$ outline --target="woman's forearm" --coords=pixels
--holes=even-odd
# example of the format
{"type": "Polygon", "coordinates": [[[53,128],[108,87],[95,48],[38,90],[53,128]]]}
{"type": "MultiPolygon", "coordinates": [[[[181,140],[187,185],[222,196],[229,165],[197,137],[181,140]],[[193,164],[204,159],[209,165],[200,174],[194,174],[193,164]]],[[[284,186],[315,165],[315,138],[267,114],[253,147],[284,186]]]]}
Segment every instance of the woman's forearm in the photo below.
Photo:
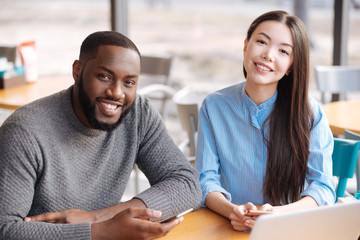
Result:
{"type": "Polygon", "coordinates": [[[205,204],[208,208],[221,215],[228,218],[233,211],[233,210],[236,206],[226,199],[224,195],[222,193],[218,192],[212,192],[207,195],[205,200],[205,204]]]}
{"type": "Polygon", "coordinates": [[[316,201],[311,197],[309,196],[307,196],[293,203],[292,203],[286,205],[273,207],[275,208],[277,212],[287,212],[291,211],[307,209],[312,208],[318,207],[318,205],[316,201]]]}

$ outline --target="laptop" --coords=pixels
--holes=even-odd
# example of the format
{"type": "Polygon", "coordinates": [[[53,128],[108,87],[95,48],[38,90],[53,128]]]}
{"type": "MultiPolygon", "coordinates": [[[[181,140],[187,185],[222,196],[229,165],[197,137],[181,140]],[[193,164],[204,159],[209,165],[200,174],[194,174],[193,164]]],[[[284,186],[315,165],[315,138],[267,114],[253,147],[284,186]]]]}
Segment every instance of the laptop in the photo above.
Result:
{"type": "Polygon", "coordinates": [[[345,203],[340,203],[330,206],[321,207],[313,209],[273,215],[264,215],[259,217],[256,222],[254,227],[251,232],[250,236],[250,240],[360,240],[360,201],[345,203]]]}

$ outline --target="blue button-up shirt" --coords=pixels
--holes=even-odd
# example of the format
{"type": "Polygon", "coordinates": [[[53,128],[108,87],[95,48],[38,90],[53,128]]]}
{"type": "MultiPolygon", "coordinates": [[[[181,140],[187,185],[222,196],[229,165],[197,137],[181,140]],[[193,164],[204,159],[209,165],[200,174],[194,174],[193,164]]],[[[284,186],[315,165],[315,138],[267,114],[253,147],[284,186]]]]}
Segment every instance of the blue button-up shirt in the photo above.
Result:
{"type": "MultiPolygon", "coordinates": [[[[266,139],[268,139],[267,125],[262,125],[271,112],[278,93],[258,106],[245,94],[245,82],[239,84],[214,92],[205,98],[199,113],[199,127],[196,158],[196,167],[200,174],[200,180],[203,196],[203,204],[208,193],[215,191],[223,193],[228,200],[236,204],[251,202],[255,204],[263,204],[267,202],[263,193],[263,183],[266,169],[267,153],[266,139]]],[[[314,115],[314,125],[310,137],[310,153],[307,168],[305,188],[300,197],[310,196],[320,205],[327,205],[335,202],[335,185],[332,175],[332,163],[333,137],[327,119],[320,106],[314,99],[309,98],[314,115]]]]}

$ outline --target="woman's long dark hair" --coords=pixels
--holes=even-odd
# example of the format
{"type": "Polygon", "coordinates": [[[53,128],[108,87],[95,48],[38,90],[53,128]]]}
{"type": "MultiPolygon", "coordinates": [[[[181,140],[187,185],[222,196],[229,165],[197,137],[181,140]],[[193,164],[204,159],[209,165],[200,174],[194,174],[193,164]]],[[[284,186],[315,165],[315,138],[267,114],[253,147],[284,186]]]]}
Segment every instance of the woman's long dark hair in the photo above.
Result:
{"type": "MultiPolygon", "coordinates": [[[[267,120],[264,124],[268,124],[269,135],[269,139],[267,139],[268,155],[266,171],[263,189],[266,200],[271,204],[276,205],[280,205],[290,203],[299,200],[300,194],[304,188],[305,178],[309,154],[310,134],[313,124],[313,115],[308,98],[309,70],[309,42],[306,29],[301,20],[294,16],[289,15],[283,11],[272,11],[259,16],[250,26],[247,33],[247,41],[249,41],[253,33],[259,24],[265,21],[273,20],[281,22],[288,26],[292,34],[294,44],[293,49],[293,63],[291,68],[289,74],[284,76],[278,83],[277,90],[278,94],[272,111],[267,120]]],[[[244,67],[244,76],[248,76],[244,67]]]]}

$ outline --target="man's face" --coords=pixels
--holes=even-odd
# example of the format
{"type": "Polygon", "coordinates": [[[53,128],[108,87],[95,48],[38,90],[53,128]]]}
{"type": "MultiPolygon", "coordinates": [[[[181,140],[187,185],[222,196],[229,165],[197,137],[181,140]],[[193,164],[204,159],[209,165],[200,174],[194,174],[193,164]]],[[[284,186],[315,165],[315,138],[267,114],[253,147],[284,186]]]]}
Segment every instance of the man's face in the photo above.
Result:
{"type": "Polygon", "coordinates": [[[74,89],[74,94],[73,103],[76,115],[87,127],[105,130],[111,130],[120,124],[123,115],[132,105],[136,96],[138,77],[140,73],[140,57],[135,51],[117,46],[107,46],[99,46],[96,58],[91,58],[85,63],[79,62],[75,62],[73,66],[73,72],[76,83],[74,89]]]}

